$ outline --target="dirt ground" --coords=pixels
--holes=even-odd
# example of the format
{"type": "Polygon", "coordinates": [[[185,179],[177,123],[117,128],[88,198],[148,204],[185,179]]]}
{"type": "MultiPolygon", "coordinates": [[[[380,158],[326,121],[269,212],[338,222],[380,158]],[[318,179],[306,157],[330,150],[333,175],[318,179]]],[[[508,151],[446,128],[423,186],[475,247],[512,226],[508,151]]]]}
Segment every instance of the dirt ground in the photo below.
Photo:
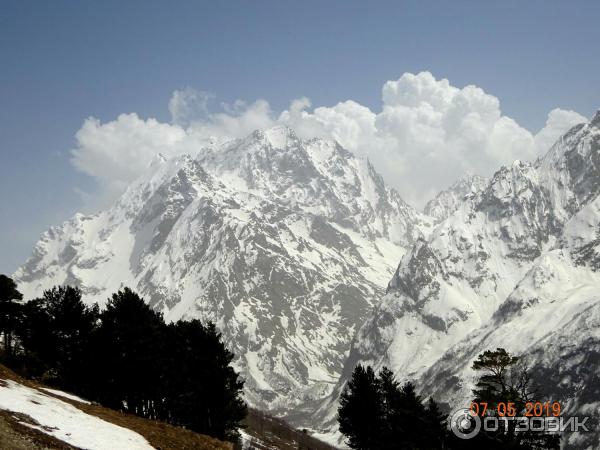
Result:
{"type": "MultiPolygon", "coordinates": [[[[61,397],[53,395],[57,398],[72,405],[86,413],[139,433],[154,447],[158,450],[232,450],[233,445],[229,443],[162,422],[145,419],[106,408],[93,404],[88,405],[61,397]]],[[[32,419],[26,416],[18,416],[8,411],[0,410],[0,450],[71,450],[75,448],[46,434],[28,427],[19,422],[32,423],[32,419]]],[[[0,364],[0,380],[9,379],[20,383],[29,387],[38,389],[45,386],[30,380],[24,379],[0,364]]],[[[47,395],[53,394],[43,391],[47,395]]]]}

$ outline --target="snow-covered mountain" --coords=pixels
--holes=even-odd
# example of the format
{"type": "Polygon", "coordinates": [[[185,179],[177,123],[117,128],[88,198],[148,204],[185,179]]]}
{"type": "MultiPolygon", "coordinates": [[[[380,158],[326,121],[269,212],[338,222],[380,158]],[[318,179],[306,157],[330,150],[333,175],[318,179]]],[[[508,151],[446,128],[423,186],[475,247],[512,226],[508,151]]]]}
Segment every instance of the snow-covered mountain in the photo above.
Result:
{"type": "MultiPolygon", "coordinates": [[[[170,320],[189,317],[214,320],[237,357],[236,364],[247,380],[246,395],[251,404],[333,437],[338,394],[357,362],[391,367],[400,379],[412,379],[427,393],[452,406],[463,406],[469,399],[474,375],[470,368],[473,359],[485,349],[503,346],[513,353],[526,355],[549,400],[561,400],[567,413],[598,415],[600,336],[600,111],[590,122],[573,128],[535,163],[518,161],[497,171],[489,180],[469,174],[427,204],[426,215],[418,213],[387,187],[368,161],[357,158],[334,142],[320,139],[301,140],[287,127],[258,131],[242,140],[210,141],[193,153],[167,160],[158,155],[150,169],[109,209],[91,217],[80,215],[44,234],[30,259],[14,276],[28,298],[53,285],[66,283],[81,286],[89,301],[102,301],[124,284],[136,289],[170,320]]],[[[569,435],[570,447],[599,446],[599,435],[569,435]]]]}
{"type": "MultiPolygon", "coordinates": [[[[429,237],[419,238],[405,254],[388,286],[387,293],[357,333],[341,379],[331,400],[323,405],[318,419],[335,429],[336,398],[355,365],[361,361],[379,368],[386,364],[402,380],[413,379],[423,391],[456,408],[468,405],[474,378],[471,363],[483,350],[503,347],[513,354],[524,355],[542,389],[542,400],[560,401],[566,414],[599,416],[600,398],[600,186],[600,110],[589,123],[576,126],[563,136],[544,157],[532,164],[518,161],[509,167],[503,167],[480,189],[467,195],[452,214],[436,226],[429,237]]],[[[595,432],[568,435],[564,442],[570,448],[600,448],[600,429],[595,432]]],[[[443,212],[435,217],[442,218],[446,208],[429,210],[443,212]]]]}
{"type": "Polygon", "coordinates": [[[467,173],[450,186],[449,188],[440,192],[426,204],[423,211],[425,215],[432,217],[438,222],[445,220],[456,211],[463,202],[467,196],[472,196],[483,189],[489,181],[485,178],[471,173],[467,173]]]}
{"type": "Polygon", "coordinates": [[[15,279],[27,299],[56,284],[81,286],[87,301],[103,303],[111,293],[126,285],[136,290],[168,320],[198,318],[215,321],[232,351],[238,356],[235,362],[246,380],[246,396],[251,405],[276,413],[302,410],[328,395],[339,378],[355,330],[367,317],[375,301],[380,299],[400,257],[431,225],[431,221],[406,204],[395,191],[387,187],[367,160],[360,160],[334,142],[317,139],[302,141],[288,127],[255,132],[243,140],[211,141],[193,153],[167,160],[159,155],[145,174],[131,185],[112,207],[93,216],[76,215],[73,219],[43,234],[28,262],[15,273],[15,279]]]}

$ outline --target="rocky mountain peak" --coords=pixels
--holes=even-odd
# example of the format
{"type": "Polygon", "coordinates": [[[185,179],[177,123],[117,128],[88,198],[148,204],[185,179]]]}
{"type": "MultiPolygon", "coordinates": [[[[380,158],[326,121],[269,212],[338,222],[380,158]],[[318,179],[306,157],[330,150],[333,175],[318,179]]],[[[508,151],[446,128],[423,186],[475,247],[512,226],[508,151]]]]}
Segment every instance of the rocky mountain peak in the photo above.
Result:
{"type": "Polygon", "coordinates": [[[424,206],[423,213],[434,218],[436,222],[441,222],[447,218],[456,211],[465,198],[470,197],[481,191],[487,185],[488,179],[472,173],[467,173],[456,181],[447,189],[440,192],[424,206]]]}
{"type": "MultiPolygon", "coordinates": [[[[600,160],[600,132],[597,115],[588,123],[575,126],[559,139],[546,154],[534,164],[519,161],[501,168],[467,201],[462,201],[447,218],[440,221],[429,236],[416,241],[403,257],[384,298],[357,332],[344,373],[348,375],[357,363],[391,367],[399,380],[414,379],[426,394],[455,407],[469,403],[476,374],[471,369],[474,357],[486,350],[500,347],[522,357],[547,397],[561,402],[568,415],[592,414],[595,420],[599,420],[597,381],[591,374],[596,372],[596,359],[600,352],[600,340],[596,331],[600,326],[600,160]]],[[[597,432],[563,436],[565,448],[597,448],[597,432]]],[[[321,422],[335,426],[335,402],[330,401],[322,409],[321,422]]],[[[430,205],[427,211],[433,216],[435,208],[454,204],[439,201],[430,205]]],[[[345,383],[343,378],[334,392],[339,393],[345,383]]],[[[438,197],[456,198],[442,192],[438,197]]],[[[461,182],[454,187],[460,191],[461,182]]]]}
{"type": "Polygon", "coordinates": [[[596,128],[600,128],[600,109],[598,110],[597,110],[595,114],[592,118],[590,122],[590,125],[596,127],[596,128]]]}
{"type": "Polygon", "coordinates": [[[92,217],[79,216],[44,235],[28,262],[14,276],[24,294],[31,299],[54,285],[69,284],[81,287],[86,301],[104,303],[110,294],[125,285],[139,292],[153,308],[164,313],[166,319],[195,318],[214,321],[237,358],[235,363],[246,380],[246,396],[251,405],[277,412],[306,409],[329,393],[339,376],[355,329],[360,325],[375,301],[382,296],[400,257],[420,234],[419,223],[425,219],[388,187],[367,160],[361,160],[334,141],[320,139],[300,140],[290,128],[276,127],[235,140],[210,140],[194,153],[160,159],[135,181],[112,207],[92,217]]]}

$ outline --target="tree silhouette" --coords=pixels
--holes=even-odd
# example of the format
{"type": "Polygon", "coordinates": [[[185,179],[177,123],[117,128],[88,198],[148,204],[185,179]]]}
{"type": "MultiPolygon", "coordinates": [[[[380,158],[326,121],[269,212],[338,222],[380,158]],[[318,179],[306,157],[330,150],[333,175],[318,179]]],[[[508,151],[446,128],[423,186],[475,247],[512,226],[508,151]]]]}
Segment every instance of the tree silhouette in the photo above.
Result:
{"type": "Polygon", "coordinates": [[[150,308],[139,295],[127,287],[112,295],[102,313],[97,306],[85,306],[80,289],[67,286],[53,288],[44,292],[42,297],[20,304],[21,297],[13,281],[0,275],[0,323],[5,345],[5,354],[10,353],[10,364],[21,373],[78,393],[109,407],[152,419],[160,419],[222,439],[237,440],[240,423],[246,416],[247,408],[242,398],[243,382],[231,365],[234,356],[225,346],[213,323],[203,324],[199,320],[181,321],[166,325],[161,314],[150,308]]]}
{"type": "Polygon", "coordinates": [[[392,371],[385,367],[379,373],[379,384],[382,406],[382,431],[380,437],[380,443],[379,447],[383,449],[392,449],[397,448],[397,437],[405,434],[407,425],[404,419],[405,414],[402,394],[400,390],[400,384],[396,380],[392,371]]]}
{"type": "Polygon", "coordinates": [[[247,415],[247,407],[241,397],[243,383],[230,365],[234,355],[226,349],[221,340],[221,336],[211,322],[206,327],[198,320],[180,321],[169,326],[167,343],[169,359],[166,364],[167,396],[166,409],[175,419],[176,423],[199,432],[225,439],[234,440],[238,438],[239,422],[247,415]]]}
{"type": "Polygon", "coordinates": [[[93,348],[94,361],[92,361],[95,395],[105,405],[149,418],[154,418],[162,400],[160,389],[163,384],[161,362],[166,326],[161,315],[150,308],[142,298],[127,287],[113,295],[100,315],[100,325],[94,337],[93,348]]]}
{"type": "Polygon", "coordinates": [[[341,396],[338,414],[339,429],[347,438],[347,443],[351,448],[364,450],[371,449],[385,450],[398,449],[438,449],[447,448],[448,436],[446,425],[446,418],[432,398],[425,407],[412,382],[400,385],[387,367],[382,368],[377,378],[370,366],[357,365],[341,396]]]}
{"type": "Polygon", "coordinates": [[[0,273],[0,331],[3,337],[3,348],[5,358],[10,359],[13,355],[13,339],[15,330],[21,320],[21,314],[22,310],[19,301],[23,298],[22,294],[18,291],[15,282],[10,278],[0,273]]]}
{"type": "MultiPolygon", "coordinates": [[[[487,410],[489,415],[498,415],[498,404],[513,405],[514,409],[513,417],[521,417],[525,415],[525,404],[535,400],[536,390],[527,367],[520,363],[520,358],[510,355],[504,348],[498,348],[494,351],[488,350],[478,356],[474,362],[472,368],[481,374],[477,380],[473,393],[475,397],[473,401],[478,403],[487,402],[487,410]]],[[[496,432],[483,433],[482,437],[494,442],[495,448],[536,449],[560,449],[560,439],[558,435],[547,433],[543,431],[515,431],[516,423],[508,421],[508,430],[500,429],[496,432]]]]}
{"type": "Polygon", "coordinates": [[[447,422],[447,415],[443,413],[433,398],[429,398],[425,410],[425,425],[428,432],[428,440],[433,444],[432,448],[444,448],[444,444],[448,441],[449,436],[447,422]]]}
{"type": "Polygon", "coordinates": [[[24,321],[19,328],[18,334],[23,346],[27,351],[26,357],[30,366],[35,362],[36,366],[33,375],[42,375],[45,380],[76,392],[83,392],[87,380],[84,362],[89,350],[90,340],[95,328],[98,315],[97,306],[90,308],[83,303],[81,291],[77,288],[66,286],[53,288],[44,292],[42,297],[26,303],[23,308],[24,321]]]}
{"type": "Polygon", "coordinates": [[[372,368],[368,365],[365,369],[360,363],[354,370],[352,376],[345,386],[340,398],[340,405],[338,411],[338,419],[340,432],[346,436],[348,446],[354,449],[370,450],[380,448],[380,440],[383,429],[383,408],[379,383],[372,368]]]}

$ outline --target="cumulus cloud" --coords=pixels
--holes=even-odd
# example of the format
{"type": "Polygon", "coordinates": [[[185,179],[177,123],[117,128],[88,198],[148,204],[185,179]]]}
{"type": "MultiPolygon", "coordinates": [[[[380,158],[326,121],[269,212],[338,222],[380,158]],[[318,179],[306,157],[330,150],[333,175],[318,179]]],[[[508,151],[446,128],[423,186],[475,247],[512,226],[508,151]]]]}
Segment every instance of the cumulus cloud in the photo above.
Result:
{"type": "Polygon", "coordinates": [[[169,156],[182,152],[185,146],[187,134],[185,130],[179,126],[161,123],[154,119],[143,120],[134,113],[122,114],[115,120],[104,124],[94,118],[88,118],[76,134],[77,147],[72,151],[72,163],[78,170],[95,178],[99,184],[98,200],[90,197],[90,193],[78,192],[95,206],[109,202],[126,188],[128,184],[146,169],[154,156],[159,153],[169,156]]]}
{"type": "Polygon", "coordinates": [[[240,138],[246,136],[255,130],[268,128],[275,125],[271,108],[268,102],[264,100],[258,100],[250,104],[239,100],[232,105],[223,104],[223,112],[209,114],[206,120],[193,123],[190,127],[196,135],[209,136],[214,136],[240,138]]]}
{"type": "Polygon", "coordinates": [[[121,115],[114,121],[103,124],[92,118],[87,120],[77,134],[77,146],[73,153],[73,163],[79,169],[96,178],[104,191],[118,192],[148,166],[155,154],[160,152],[167,157],[194,150],[208,136],[244,137],[256,129],[263,129],[279,124],[290,126],[303,138],[323,137],[336,139],[340,144],[359,155],[369,157],[390,185],[396,187],[405,199],[416,206],[422,206],[427,199],[450,184],[466,171],[488,176],[501,165],[511,163],[514,159],[532,160],[546,151],[558,137],[575,124],[587,121],[584,117],[572,111],[556,109],[549,113],[545,127],[534,135],[512,119],[502,114],[499,99],[472,85],[461,88],[453,86],[445,79],[437,80],[429,71],[416,74],[405,73],[398,80],[386,82],[382,89],[382,109],[376,112],[350,99],[330,107],[322,106],[313,108],[307,97],[293,100],[287,109],[277,115],[265,99],[249,103],[238,101],[231,105],[223,105],[219,112],[210,112],[208,106],[211,95],[188,88],[174,92],[168,106],[173,120],[169,125],[152,119],[143,120],[135,114],[121,115]]]}
{"type": "Polygon", "coordinates": [[[504,164],[508,164],[516,159],[533,160],[547,150],[557,138],[575,124],[587,120],[577,113],[556,109],[550,113],[545,127],[535,135],[522,127],[512,118],[502,115],[499,99],[472,85],[459,89],[445,79],[437,80],[429,71],[416,74],[405,73],[398,80],[386,82],[382,89],[382,109],[377,113],[353,101],[347,101],[334,106],[317,108],[311,113],[302,108],[283,113],[278,120],[289,125],[305,137],[316,135],[335,138],[345,147],[369,158],[392,186],[396,187],[407,201],[421,207],[427,200],[467,171],[488,176],[504,164]]]}
{"type": "Polygon", "coordinates": [[[195,121],[202,120],[206,118],[209,114],[208,104],[210,100],[214,98],[214,94],[196,90],[189,87],[179,90],[175,90],[172,95],[169,101],[168,108],[172,118],[172,122],[179,125],[186,126],[195,121]]]}
{"type": "Polygon", "coordinates": [[[587,122],[587,119],[583,116],[573,111],[556,108],[549,113],[545,126],[541,131],[536,134],[535,138],[536,150],[538,154],[542,154],[552,146],[565,131],[578,124],[587,122]]]}

